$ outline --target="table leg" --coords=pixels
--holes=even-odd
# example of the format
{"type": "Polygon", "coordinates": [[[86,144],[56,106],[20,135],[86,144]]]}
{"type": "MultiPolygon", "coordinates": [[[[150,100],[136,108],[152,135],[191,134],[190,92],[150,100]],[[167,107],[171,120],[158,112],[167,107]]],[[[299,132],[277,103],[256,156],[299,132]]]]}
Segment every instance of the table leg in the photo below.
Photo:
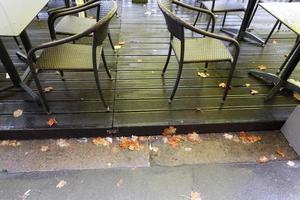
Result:
{"type": "Polygon", "coordinates": [[[274,86],[267,96],[265,100],[267,101],[272,99],[279,91],[282,87],[284,87],[292,91],[299,92],[300,92],[300,86],[289,81],[288,80],[288,79],[296,67],[299,62],[300,58],[300,45],[298,45],[288,62],[287,65],[279,76],[278,76],[274,74],[264,72],[255,70],[252,70],[248,73],[269,83],[275,84],[274,85],[274,86]]]}
{"type": "Polygon", "coordinates": [[[12,82],[15,87],[19,87],[20,85],[21,80],[15,67],[14,66],[14,65],[1,39],[0,40],[0,59],[2,62],[5,68],[5,69],[9,75],[12,82]]]}

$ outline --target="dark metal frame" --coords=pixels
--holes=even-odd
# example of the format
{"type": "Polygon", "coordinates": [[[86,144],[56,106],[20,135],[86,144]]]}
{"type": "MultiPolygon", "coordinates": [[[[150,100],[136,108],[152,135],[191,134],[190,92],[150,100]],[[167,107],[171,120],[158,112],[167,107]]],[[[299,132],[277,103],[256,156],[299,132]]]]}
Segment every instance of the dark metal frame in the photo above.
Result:
{"type": "MultiPolygon", "coordinates": [[[[87,10],[78,11],[87,6],[95,3],[98,2],[99,4],[97,7],[97,12],[96,21],[99,21],[100,19],[100,10],[102,0],[88,0],[90,1],[86,1],[84,4],[76,6],[70,7],[62,7],[50,9],[48,11],[49,16],[48,19],[48,25],[51,39],[54,40],[56,39],[56,33],[54,25],[56,20],[59,18],[69,15],[75,14],[87,10]]],[[[108,37],[111,47],[115,53],[115,50],[114,46],[110,32],[108,30],[108,37]]]]}
{"type": "MultiPolygon", "coordinates": [[[[107,34],[109,23],[112,18],[116,13],[117,9],[117,4],[113,1],[111,1],[112,5],[110,11],[93,26],[86,30],[81,33],[58,40],[53,41],[39,45],[31,49],[28,54],[28,61],[32,74],[34,80],[36,84],[38,90],[41,97],[42,103],[47,112],[49,113],[50,109],[44,93],[39,80],[37,76],[36,70],[38,67],[35,61],[34,55],[36,51],[56,46],[74,41],[87,36],[93,34],[92,52],[93,66],[93,70],[98,91],[101,101],[106,108],[109,112],[109,107],[106,103],[103,96],[98,75],[98,69],[96,51],[97,47],[102,44],[102,43],[107,36],[107,34]]],[[[89,9],[94,8],[99,6],[99,2],[95,2],[95,3],[85,6],[75,10],[62,12],[61,14],[71,13],[70,12],[74,13],[75,11],[80,12],[89,9]]],[[[101,55],[107,74],[111,78],[110,74],[105,61],[103,49],[102,50],[101,55]]]]}
{"type": "MultiPolygon", "coordinates": [[[[225,90],[222,99],[222,104],[226,99],[236,65],[240,50],[239,43],[235,40],[231,38],[213,33],[214,30],[215,20],[214,14],[210,11],[206,9],[199,8],[188,5],[175,0],[158,0],[158,5],[164,16],[166,21],[167,27],[170,33],[170,40],[168,54],[166,62],[162,72],[163,77],[169,63],[170,58],[173,47],[172,46],[172,41],[174,37],[181,41],[181,48],[180,57],[178,61],[179,63],[179,67],[175,84],[171,95],[169,101],[171,103],[174,97],[178,87],[181,76],[184,62],[185,63],[184,59],[185,51],[185,41],[184,30],[187,29],[193,32],[201,35],[205,37],[209,37],[231,43],[235,48],[235,53],[233,57],[233,61],[231,63],[231,70],[230,70],[225,90]],[[171,10],[172,4],[186,8],[194,11],[201,12],[205,13],[205,14],[209,15],[212,20],[212,26],[211,33],[197,28],[185,22],[178,17],[174,14],[173,14],[171,10]]],[[[201,61],[206,63],[206,67],[208,62],[201,61]]]]}

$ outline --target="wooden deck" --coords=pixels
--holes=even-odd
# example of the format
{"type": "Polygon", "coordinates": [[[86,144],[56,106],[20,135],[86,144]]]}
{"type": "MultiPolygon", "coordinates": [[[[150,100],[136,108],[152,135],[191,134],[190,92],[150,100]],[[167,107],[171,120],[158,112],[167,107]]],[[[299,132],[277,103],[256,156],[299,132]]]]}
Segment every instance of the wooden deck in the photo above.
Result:
{"type": "MultiPolygon", "coordinates": [[[[225,81],[228,73],[228,65],[221,63],[209,65],[208,72],[211,75],[207,78],[199,78],[196,73],[204,69],[203,64],[189,64],[184,66],[182,79],[174,102],[170,105],[167,100],[173,87],[178,65],[173,57],[164,79],[160,75],[167,54],[169,35],[166,29],[163,17],[157,6],[156,1],[151,1],[145,6],[136,4],[132,4],[130,0],[118,1],[119,8],[118,18],[114,18],[110,28],[114,42],[124,41],[125,45],[115,55],[108,44],[105,44],[106,55],[114,77],[114,81],[109,81],[103,71],[100,75],[105,95],[112,109],[110,113],[106,113],[98,99],[96,87],[92,74],[88,72],[65,72],[66,81],[62,82],[58,74],[51,72],[43,72],[39,74],[43,87],[52,86],[55,90],[47,94],[51,109],[58,122],[56,126],[50,128],[46,123],[49,116],[22,91],[14,90],[0,93],[0,137],[30,138],[37,137],[85,136],[110,134],[119,135],[129,135],[158,134],[164,126],[173,125],[179,127],[179,132],[194,130],[200,132],[214,132],[248,130],[265,130],[278,129],[298,103],[291,95],[286,94],[278,96],[272,101],[267,103],[263,102],[264,96],[269,92],[270,87],[262,82],[251,77],[246,73],[251,69],[255,69],[259,65],[267,65],[269,73],[277,70],[294,43],[296,36],[285,28],[274,34],[267,46],[263,48],[246,42],[241,42],[241,51],[236,72],[233,81],[233,85],[224,107],[219,107],[223,90],[218,84],[225,81]],[[17,119],[12,116],[13,111],[20,108],[24,110],[23,115],[17,119]],[[258,90],[260,94],[250,95],[250,89],[258,90]],[[146,10],[153,13],[149,16],[145,15],[146,10]],[[245,83],[250,83],[252,87],[246,88],[245,83]]],[[[49,34],[46,25],[46,14],[42,12],[40,21],[35,20],[28,28],[29,35],[33,44],[38,44],[49,40],[49,34]]],[[[260,9],[253,23],[254,31],[265,38],[276,20],[260,9]]],[[[9,51],[21,74],[26,67],[15,55],[17,47],[12,38],[5,38],[5,44],[9,47],[9,51]]],[[[241,21],[241,15],[229,15],[226,25],[239,27],[241,21]]],[[[10,85],[10,80],[5,78],[5,71],[1,65],[0,86],[10,85]]],[[[179,9],[178,14],[190,21],[194,20],[193,13],[179,9]]],[[[293,76],[299,79],[300,71],[296,69],[293,76]]],[[[219,15],[216,29],[220,24],[223,16],[219,15]]],[[[30,87],[35,88],[35,84],[31,83],[30,87]]],[[[90,42],[86,39],[83,43],[90,42]]]]}

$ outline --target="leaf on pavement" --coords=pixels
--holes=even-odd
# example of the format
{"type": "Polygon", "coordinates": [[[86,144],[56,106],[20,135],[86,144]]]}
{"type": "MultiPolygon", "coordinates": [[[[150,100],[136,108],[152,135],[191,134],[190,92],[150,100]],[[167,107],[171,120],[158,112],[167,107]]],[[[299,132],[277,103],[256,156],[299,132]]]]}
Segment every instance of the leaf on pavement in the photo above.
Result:
{"type": "Polygon", "coordinates": [[[250,91],[251,95],[255,95],[259,93],[257,90],[251,89],[250,91]]]}
{"type": "Polygon", "coordinates": [[[262,139],[261,136],[251,135],[249,133],[242,131],[241,133],[240,131],[239,137],[244,144],[250,144],[260,141],[262,139]]]}
{"type": "Polygon", "coordinates": [[[193,143],[200,143],[202,140],[199,135],[200,134],[198,134],[195,132],[191,133],[188,133],[186,137],[188,141],[192,142],[193,143]]]}
{"type": "Polygon", "coordinates": [[[179,135],[174,135],[170,137],[169,135],[168,140],[168,144],[172,146],[170,147],[177,148],[179,146],[181,141],[182,141],[182,137],[179,135]]]}
{"type": "Polygon", "coordinates": [[[56,142],[56,144],[60,147],[68,147],[71,145],[64,139],[58,139],[56,142]]]}
{"type": "Polygon", "coordinates": [[[266,156],[263,156],[259,157],[260,158],[256,161],[259,163],[265,163],[269,162],[269,160],[266,156]]]}
{"type": "Polygon", "coordinates": [[[193,192],[192,190],[191,195],[191,200],[201,200],[200,193],[196,192],[193,192]]]}
{"type": "Polygon", "coordinates": [[[60,189],[66,185],[68,183],[64,180],[62,180],[56,185],[57,186],[55,187],[60,189]]]}
{"type": "Polygon", "coordinates": [[[134,139],[126,137],[121,137],[120,140],[119,144],[120,148],[125,149],[127,149],[133,151],[135,150],[138,151],[141,149],[141,146],[138,140],[134,138],[134,139]]]}
{"type": "Polygon", "coordinates": [[[267,68],[267,66],[263,65],[259,65],[257,68],[262,71],[265,71],[267,68]]]}
{"type": "Polygon", "coordinates": [[[295,92],[294,91],[293,96],[296,100],[300,101],[300,93],[295,92]]]}
{"type": "Polygon", "coordinates": [[[45,145],[42,145],[40,149],[42,153],[43,152],[46,152],[50,150],[49,146],[45,145]]]}
{"type": "Polygon", "coordinates": [[[203,72],[198,72],[197,75],[203,78],[209,77],[210,76],[209,73],[203,72]]]}
{"type": "Polygon", "coordinates": [[[110,143],[106,138],[98,137],[97,138],[93,138],[92,141],[93,144],[97,146],[101,145],[104,146],[109,146],[110,144],[110,143]]]}
{"type": "Polygon", "coordinates": [[[218,85],[220,88],[226,88],[226,83],[223,82],[218,85]]]}
{"type": "Polygon", "coordinates": [[[249,83],[245,83],[246,88],[247,87],[250,87],[252,85],[249,83]]]}
{"type": "Polygon", "coordinates": [[[8,146],[17,147],[21,145],[21,143],[16,140],[3,140],[2,142],[1,140],[0,146],[8,146]]]}
{"type": "Polygon", "coordinates": [[[278,149],[277,151],[276,149],[276,154],[277,154],[282,157],[285,157],[285,153],[280,149],[278,149]]]}
{"type": "Polygon", "coordinates": [[[47,93],[52,92],[50,91],[54,90],[54,88],[50,86],[45,88],[44,87],[44,92],[47,93]]]}

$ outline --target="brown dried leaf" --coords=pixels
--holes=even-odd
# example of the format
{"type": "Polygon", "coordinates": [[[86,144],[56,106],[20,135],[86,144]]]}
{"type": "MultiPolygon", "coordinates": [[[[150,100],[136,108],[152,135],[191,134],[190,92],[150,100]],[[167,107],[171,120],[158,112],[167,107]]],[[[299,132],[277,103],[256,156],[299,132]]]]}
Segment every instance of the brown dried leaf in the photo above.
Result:
{"type": "Polygon", "coordinates": [[[17,147],[21,145],[21,143],[16,140],[3,140],[2,142],[1,140],[0,146],[8,146],[17,147]]]}
{"type": "Polygon", "coordinates": [[[55,125],[58,123],[55,117],[51,117],[53,118],[49,118],[47,122],[47,123],[51,128],[54,124],[55,125]]]}
{"type": "Polygon", "coordinates": [[[259,65],[257,68],[262,71],[265,71],[267,68],[267,66],[263,65],[259,65]]]}
{"type": "Polygon", "coordinates": [[[261,136],[251,135],[248,133],[243,131],[241,132],[240,133],[239,138],[241,139],[244,144],[250,144],[260,141],[262,139],[261,136]]]}
{"type": "Polygon", "coordinates": [[[193,143],[200,143],[202,140],[199,135],[200,134],[198,134],[195,132],[187,134],[187,137],[186,135],[187,140],[193,143]]]}
{"type": "Polygon", "coordinates": [[[276,154],[277,154],[282,157],[285,157],[285,153],[280,149],[278,149],[277,151],[276,149],[276,154]]]}
{"type": "Polygon", "coordinates": [[[45,88],[44,87],[44,92],[47,93],[52,92],[50,91],[54,90],[54,88],[50,86],[45,88]]]}
{"type": "Polygon", "coordinates": [[[203,78],[209,77],[210,76],[209,73],[203,72],[198,72],[197,75],[203,78]]]}
{"type": "Polygon", "coordinates": [[[164,129],[163,133],[161,134],[165,136],[177,134],[176,133],[177,128],[176,128],[172,126],[169,127],[164,129]]]}
{"type": "Polygon", "coordinates": [[[296,100],[300,101],[300,93],[295,92],[294,91],[293,96],[296,100]]]}
{"type": "Polygon", "coordinates": [[[41,151],[42,152],[46,152],[50,150],[49,146],[45,145],[43,145],[43,147],[42,145],[40,149],[41,151]]]}
{"type": "Polygon", "coordinates": [[[191,200],[201,200],[200,194],[197,192],[191,192],[191,200]]]}
{"type": "Polygon", "coordinates": [[[96,145],[97,146],[101,145],[104,146],[109,146],[110,144],[110,143],[107,139],[100,137],[96,137],[98,138],[93,138],[92,141],[92,143],[96,145]]]}
{"type": "Polygon", "coordinates": [[[218,85],[220,88],[226,88],[226,83],[223,82],[218,85]]]}
{"type": "Polygon", "coordinates": [[[141,147],[138,140],[133,139],[125,137],[121,137],[120,140],[119,144],[120,148],[124,149],[128,149],[132,151],[137,150],[137,151],[141,149],[141,147]]]}
{"type": "Polygon", "coordinates": [[[168,144],[172,146],[173,148],[177,148],[182,140],[182,137],[178,135],[174,135],[170,137],[168,137],[168,144]]]}
{"type": "Polygon", "coordinates": [[[64,139],[58,139],[56,142],[56,144],[60,147],[68,147],[71,145],[64,139]]]}
{"type": "Polygon", "coordinates": [[[23,112],[23,110],[19,109],[18,109],[14,111],[13,114],[14,117],[17,118],[21,116],[22,116],[23,112]]]}
{"type": "Polygon", "coordinates": [[[250,91],[251,95],[254,95],[260,93],[256,90],[252,89],[250,91]]]}
{"type": "Polygon", "coordinates": [[[262,156],[256,161],[259,163],[265,163],[269,162],[269,160],[266,156],[262,156]]]}

